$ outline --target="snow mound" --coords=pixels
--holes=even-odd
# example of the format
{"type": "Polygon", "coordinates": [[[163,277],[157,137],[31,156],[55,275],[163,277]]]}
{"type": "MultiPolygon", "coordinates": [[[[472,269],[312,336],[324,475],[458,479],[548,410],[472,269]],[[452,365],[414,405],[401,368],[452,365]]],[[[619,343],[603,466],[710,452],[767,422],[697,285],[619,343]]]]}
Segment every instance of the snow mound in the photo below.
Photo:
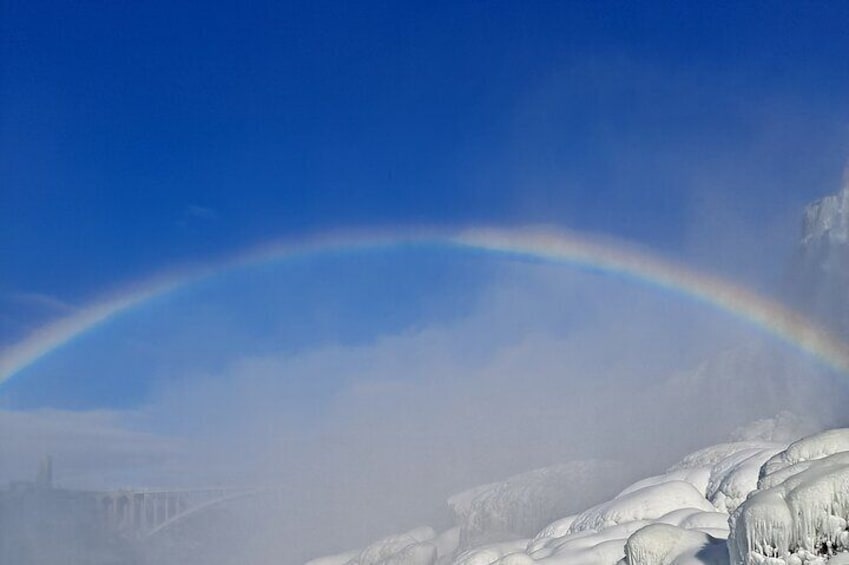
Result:
{"type": "MultiPolygon", "coordinates": [[[[504,563],[504,559],[519,554],[518,559],[525,559],[524,563],[529,561],[527,555],[522,556],[528,540],[514,540],[514,541],[488,545],[463,552],[452,561],[452,565],[490,565],[496,563],[504,563]]],[[[517,565],[523,561],[516,561],[517,557],[510,560],[510,561],[517,565]]]]}
{"type": "Polygon", "coordinates": [[[761,473],[762,478],[785,468],[798,463],[816,460],[837,453],[849,451],[849,427],[830,430],[804,438],[792,443],[783,451],[777,454],[764,464],[761,473]]]}
{"type": "Polygon", "coordinates": [[[619,496],[631,493],[649,486],[656,486],[674,480],[678,480],[687,482],[694,486],[699,493],[706,497],[706,493],[711,476],[712,466],[704,466],[672,470],[664,474],[643,479],[631,485],[622,491],[619,496]]]}
{"type": "Polygon", "coordinates": [[[454,515],[455,522],[460,528],[460,548],[467,548],[488,543],[512,539],[531,537],[550,522],[596,503],[611,492],[600,494],[598,485],[615,485],[621,481],[622,465],[613,462],[589,460],[572,462],[539,469],[511,477],[502,482],[485,485],[453,496],[447,501],[454,515]]]}
{"type": "MultiPolygon", "coordinates": [[[[432,542],[437,535],[431,527],[420,527],[405,533],[384,538],[370,545],[345,562],[344,565],[433,565],[437,558],[437,546],[432,542]]],[[[314,560],[311,565],[317,565],[314,560]]],[[[321,565],[326,565],[320,560],[321,565]]]]}
{"type": "Polygon", "coordinates": [[[712,467],[729,457],[735,455],[744,450],[766,449],[775,448],[781,449],[787,444],[779,444],[771,442],[757,441],[740,441],[736,442],[723,443],[704,448],[686,456],[678,463],[669,468],[669,472],[687,469],[691,469],[708,466],[712,467]]]}
{"type": "Polygon", "coordinates": [[[656,523],[643,527],[628,538],[625,547],[626,561],[627,565],[682,565],[686,563],[712,564],[713,565],[728,565],[728,555],[725,545],[724,539],[717,539],[705,533],[662,523],[656,523]]]}
{"type": "Polygon", "coordinates": [[[706,493],[708,500],[718,509],[724,512],[733,512],[746,498],[751,491],[757,488],[761,468],[764,463],[780,451],[780,447],[765,447],[761,448],[747,448],[730,455],[713,466],[706,493]]]}
{"type": "Polygon", "coordinates": [[[561,538],[567,535],[572,524],[578,515],[572,515],[553,522],[544,528],[532,539],[527,548],[528,553],[533,553],[546,547],[550,540],[554,539],[561,538]]]}
{"type": "Polygon", "coordinates": [[[359,550],[352,550],[354,551],[349,551],[339,554],[322,557],[308,561],[305,565],[346,565],[353,559],[359,555],[359,550]]]}
{"type": "Polygon", "coordinates": [[[542,543],[528,544],[528,554],[535,560],[546,564],[595,565],[614,565],[624,558],[624,549],[625,543],[629,536],[650,523],[642,520],[629,522],[605,528],[601,531],[587,530],[558,537],[544,539],[542,543]]]}
{"type": "Polygon", "coordinates": [[[677,480],[670,480],[663,483],[645,487],[625,494],[588,510],[578,516],[570,528],[569,533],[574,533],[586,530],[597,530],[627,522],[658,519],[669,512],[683,508],[693,508],[705,511],[714,511],[715,509],[693,485],[685,481],[677,480]]]}
{"type": "Polygon", "coordinates": [[[849,551],[849,444],[849,430],[841,429],[824,432],[795,442],[785,450],[769,459],[761,468],[759,484],[761,489],[753,492],[731,517],[731,533],[728,546],[733,564],[766,563],[773,565],[818,565],[826,562],[836,554],[849,551]]]}

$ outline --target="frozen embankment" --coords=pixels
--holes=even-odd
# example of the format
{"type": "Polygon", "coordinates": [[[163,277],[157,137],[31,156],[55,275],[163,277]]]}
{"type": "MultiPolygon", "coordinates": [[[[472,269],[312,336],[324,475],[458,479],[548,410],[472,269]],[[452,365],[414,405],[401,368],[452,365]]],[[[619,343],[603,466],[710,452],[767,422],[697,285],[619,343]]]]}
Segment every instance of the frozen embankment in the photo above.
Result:
{"type": "Polygon", "coordinates": [[[313,565],[627,565],[849,565],[849,429],[835,429],[787,444],[759,441],[742,441],[716,445],[693,453],[665,473],[636,482],[611,499],[574,514],[557,518],[528,539],[505,536],[505,525],[527,527],[556,508],[546,501],[551,490],[540,487],[541,477],[558,479],[542,482],[547,488],[562,481],[561,468],[522,475],[453,498],[458,526],[439,535],[427,527],[382,540],[362,550],[309,562],[313,565]],[[487,540],[484,545],[468,546],[463,540],[487,540]]]}

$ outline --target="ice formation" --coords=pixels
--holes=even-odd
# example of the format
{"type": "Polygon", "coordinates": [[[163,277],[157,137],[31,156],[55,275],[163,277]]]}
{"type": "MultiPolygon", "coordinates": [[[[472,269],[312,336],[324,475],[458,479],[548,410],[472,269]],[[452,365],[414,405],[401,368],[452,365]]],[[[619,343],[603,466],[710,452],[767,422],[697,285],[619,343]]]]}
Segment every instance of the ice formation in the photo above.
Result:
{"type": "Polygon", "coordinates": [[[656,520],[669,513],[682,508],[694,508],[701,511],[711,511],[715,509],[692,484],[681,480],[670,480],[660,484],[649,486],[621,495],[614,499],[586,511],[577,518],[570,528],[568,533],[576,533],[588,530],[598,531],[621,524],[643,520],[656,520]]]}
{"type": "Polygon", "coordinates": [[[839,429],[826,432],[800,440],[772,458],[762,466],[759,487],[732,515],[729,548],[733,563],[768,563],[772,565],[812,565],[824,563],[833,555],[849,551],[849,440],[849,429],[839,429]]]}
{"type": "Polygon", "coordinates": [[[436,561],[438,550],[438,539],[433,529],[429,527],[420,527],[399,535],[386,537],[374,543],[359,551],[348,552],[334,556],[326,557],[310,561],[307,565],[433,565],[436,561]]]}
{"type": "Polygon", "coordinates": [[[563,504],[557,485],[569,488],[566,469],[572,469],[579,479],[596,466],[585,462],[539,470],[461,493],[450,500],[458,525],[438,535],[428,527],[384,539],[362,550],[313,561],[307,565],[758,565],[849,565],[849,429],[836,429],[809,436],[787,445],[768,441],[740,441],[716,445],[690,454],[663,474],[638,481],[607,501],[590,507],[577,514],[564,515],[538,527],[536,534],[517,539],[516,528],[525,528],[554,511],[549,495],[563,504]],[[490,541],[470,547],[462,544],[464,532],[490,541]]]}
{"type": "Polygon", "coordinates": [[[685,563],[708,563],[716,565],[729,562],[723,541],[701,531],[679,527],[663,523],[655,523],[642,528],[629,537],[625,546],[625,562],[631,565],[677,565],[685,563]]]}
{"type": "Polygon", "coordinates": [[[808,205],[805,209],[803,219],[803,227],[802,244],[806,245],[826,239],[834,243],[846,243],[849,239],[849,168],[843,187],[837,194],[827,196],[808,205]]]}
{"type": "Polygon", "coordinates": [[[489,484],[466,491],[451,497],[448,502],[460,531],[460,548],[467,548],[501,540],[531,537],[547,524],[565,515],[579,511],[615,492],[615,489],[599,495],[597,484],[606,484],[611,489],[621,484],[622,466],[615,462],[588,460],[572,462],[538,469],[509,478],[502,482],[489,484]]]}
{"type": "Polygon", "coordinates": [[[836,194],[825,197],[807,206],[804,213],[802,237],[796,259],[796,263],[791,270],[795,279],[793,283],[795,297],[802,307],[839,332],[845,337],[849,337],[849,170],[848,168],[843,188],[836,194]]]}

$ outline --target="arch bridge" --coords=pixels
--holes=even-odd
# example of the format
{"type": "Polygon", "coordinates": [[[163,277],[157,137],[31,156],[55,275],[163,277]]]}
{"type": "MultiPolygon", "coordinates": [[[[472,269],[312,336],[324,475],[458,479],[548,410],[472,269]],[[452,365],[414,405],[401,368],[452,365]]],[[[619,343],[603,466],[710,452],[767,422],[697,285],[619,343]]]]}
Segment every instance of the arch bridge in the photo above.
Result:
{"type": "Polygon", "coordinates": [[[280,491],[272,486],[261,488],[216,488],[194,489],[126,489],[96,493],[95,498],[98,514],[102,523],[109,529],[127,537],[142,539],[149,537],[195,514],[232,500],[280,491]]]}

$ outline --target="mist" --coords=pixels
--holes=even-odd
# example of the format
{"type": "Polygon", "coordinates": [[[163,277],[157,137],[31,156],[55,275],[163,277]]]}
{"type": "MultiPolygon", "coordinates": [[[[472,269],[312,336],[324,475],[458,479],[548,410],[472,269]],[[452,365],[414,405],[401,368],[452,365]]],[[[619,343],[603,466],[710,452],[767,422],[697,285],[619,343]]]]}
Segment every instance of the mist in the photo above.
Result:
{"type": "MultiPolygon", "coordinates": [[[[611,462],[612,469],[582,483],[580,503],[586,505],[605,499],[635,479],[661,471],[686,452],[727,439],[742,425],[786,411],[795,415],[798,431],[820,429],[844,420],[849,386],[814,360],[766,336],[742,320],[657,289],[604,275],[561,267],[494,260],[466,313],[426,320],[357,344],[324,343],[298,351],[244,355],[235,347],[220,370],[201,371],[160,379],[143,405],[128,411],[3,411],[2,475],[12,480],[29,477],[45,453],[54,456],[56,484],[70,489],[260,487],[263,491],[222,505],[217,514],[201,515],[131,547],[138,562],[215,563],[295,563],[365,545],[371,540],[426,524],[440,530],[452,526],[447,499],[458,492],[538,468],[573,462],[611,462]]],[[[362,256],[353,271],[386,261],[362,256]]],[[[285,276],[284,269],[263,276],[285,276]]]]}

